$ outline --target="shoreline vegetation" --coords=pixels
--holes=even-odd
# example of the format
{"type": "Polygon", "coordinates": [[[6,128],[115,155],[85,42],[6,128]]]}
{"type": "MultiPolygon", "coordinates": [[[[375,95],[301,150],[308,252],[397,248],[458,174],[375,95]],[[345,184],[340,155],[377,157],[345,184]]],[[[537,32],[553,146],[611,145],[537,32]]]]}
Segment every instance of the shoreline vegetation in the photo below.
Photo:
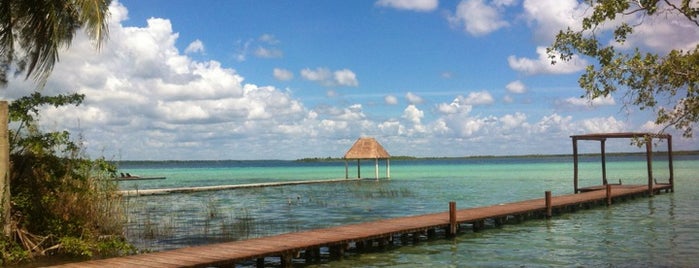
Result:
{"type": "MultiPolygon", "coordinates": [[[[293,160],[270,159],[248,160],[237,160],[233,159],[223,160],[113,160],[108,162],[113,164],[130,163],[186,163],[209,162],[238,162],[240,163],[256,161],[277,161],[300,162],[343,162],[346,160],[341,157],[315,157],[301,158],[293,160]]],[[[525,155],[488,155],[466,156],[429,156],[425,157],[411,156],[391,156],[391,160],[407,161],[428,160],[447,160],[470,159],[486,159],[509,158],[521,159],[524,158],[549,158],[572,157],[572,154],[527,154],[525,155]]],[[[609,157],[622,156],[643,156],[646,152],[609,152],[605,155],[609,157]]],[[[673,156],[694,155],[699,155],[699,150],[679,150],[673,152],[673,156]]],[[[587,153],[578,155],[582,157],[591,157],[600,156],[600,153],[587,153]]],[[[668,153],[665,151],[655,151],[653,155],[658,155],[662,156],[668,153]]]]}

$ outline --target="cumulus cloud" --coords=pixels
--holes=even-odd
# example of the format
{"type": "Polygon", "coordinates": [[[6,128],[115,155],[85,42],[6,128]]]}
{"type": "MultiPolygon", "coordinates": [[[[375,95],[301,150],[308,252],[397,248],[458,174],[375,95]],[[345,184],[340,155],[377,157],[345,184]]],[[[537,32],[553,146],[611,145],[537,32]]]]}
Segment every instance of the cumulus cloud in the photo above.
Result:
{"type": "Polygon", "coordinates": [[[570,0],[524,0],[522,5],[523,9],[523,17],[527,20],[534,30],[536,39],[543,43],[548,43],[552,42],[558,32],[569,27],[574,30],[579,30],[581,26],[581,21],[585,14],[591,9],[584,1],[570,0]]]}
{"type": "Polygon", "coordinates": [[[254,52],[255,56],[262,58],[279,58],[283,57],[283,52],[280,50],[275,48],[271,48],[263,47],[259,46],[254,52]]]}
{"type": "Polygon", "coordinates": [[[334,80],[337,85],[344,86],[348,86],[355,87],[359,85],[358,81],[354,72],[348,69],[343,69],[334,72],[334,80]]]}
{"type": "Polygon", "coordinates": [[[411,92],[407,92],[405,96],[406,100],[411,104],[420,104],[424,102],[423,98],[411,92]]]}
{"type": "MultiPolygon", "coordinates": [[[[634,29],[634,33],[629,36],[626,42],[622,45],[615,44],[621,47],[631,48],[640,47],[659,53],[667,53],[672,49],[693,50],[699,43],[699,31],[696,30],[697,25],[687,19],[682,15],[677,12],[664,12],[662,16],[643,16],[636,14],[625,16],[624,19],[632,25],[637,25],[634,29]]],[[[664,2],[660,2],[661,9],[666,8],[664,2]]],[[[695,7],[699,7],[699,3],[695,3],[695,7]]]]}
{"type": "Polygon", "coordinates": [[[421,120],[424,116],[424,112],[419,109],[414,105],[410,103],[405,109],[403,113],[403,117],[414,124],[420,124],[421,120]]]}
{"type": "Polygon", "coordinates": [[[385,104],[394,105],[398,103],[398,98],[396,96],[392,95],[387,95],[384,98],[384,102],[387,103],[385,104]]]}
{"type": "Polygon", "coordinates": [[[491,94],[487,91],[481,91],[477,92],[471,92],[467,95],[468,96],[462,99],[463,104],[474,105],[484,105],[491,104],[495,101],[491,94]]]}
{"type": "Polygon", "coordinates": [[[198,53],[203,53],[205,50],[203,42],[200,40],[198,39],[189,44],[185,50],[185,54],[198,53]]]}
{"type": "Polygon", "coordinates": [[[512,1],[496,1],[490,4],[485,3],[484,0],[462,0],[458,5],[455,13],[448,16],[448,20],[454,27],[463,27],[466,32],[476,36],[485,35],[495,31],[501,28],[509,26],[509,23],[503,19],[501,13],[504,7],[515,3],[512,1]]]}
{"type": "Polygon", "coordinates": [[[274,68],[273,70],[273,74],[274,78],[280,81],[287,81],[292,80],[294,76],[292,72],[286,69],[280,68],[274,68]]]}
{"type": "Polygon", "coordinates": [[[301,71],[301,76],[305,79],[311,81],[316,82],[324,86],[347,86],[356,87],[359,83],[354,72],[348,69],[339,70],[332,72],[329,68],[320,67],[315,69],[305,68],[301,71]]]}
{"type": "Polygon", "coordinates": [[[378,0],[376,3],[377,6],[389,7],[397,9],[424,12],[431,11],[435,10],[438,6],[438,0],[378,0]]]}
{"type": "Polygon", "coordinates": [[[582,123],[585,132],[590,133],[599,133],[618,132],[622,132],[626,130],[626,126],[624,122],[616,119],[612,116],[604,118],[596,118],[586,119],[582,121],[582,123]]]}
{"type": "Polygon", "coordinates": [[[531,75],[540,74],[565,74],[574,73],[582,70],[589,64],[584,60],[574,55],[570,61],[563,62],[559,61],[555,64],[551,64],[551,59],[549,58],[545,47],[540,46],[535,50],[539,57],[536,59],[522,58],[518,58],[514,56],[508,56],[508,65],[513,69],[520,72],[531,75]]]}
{"type": "Polygon", "coordinates": [[[473,106],[467,103],[463,96],[457,96],[450,104],[444,103],[440,103],[437,107],[438,112],[445,114],[468,114],[472,110],[473,106]]]}
{"type": "Polygon", "coordinates": [[[505,129],[512,129],[526,125],[527,116],[524,114],[520,112],[516,112],[515,114],[508,114],[498,119],[502,123],[502,127],[505,129]]]}
{"type": "Polygon", "coordinates": [[[521,94],[526,93],[526,86],[520,80],[516,80],[509,83],[506,86],[507,91],[514,94],[521,94]]]}
{"type": "Polygon", "coordinates": [[[614,98],[610,95],[606,96],[602,96],[591,100],[587,98],[577,98],[573,97],[563,100],[560,104],[564,106],[573,107],[592,107],[607,106],[611,106],[616,105],[614,98]]]}
{"type": "Polygon", "coordinates": [[[283,51],[276,46],[279,42],[273,35],[269,34],[262,34],[259,38],[252,38],[245,40],[238,40],[235,45],[235,49],[234,56],[237,61],[242,62],[246,61],[248,56],[252,54],[256,57],[261,58],[265,58],[269,59],[274,58],[279,58],[283,57],[283,51]]]}

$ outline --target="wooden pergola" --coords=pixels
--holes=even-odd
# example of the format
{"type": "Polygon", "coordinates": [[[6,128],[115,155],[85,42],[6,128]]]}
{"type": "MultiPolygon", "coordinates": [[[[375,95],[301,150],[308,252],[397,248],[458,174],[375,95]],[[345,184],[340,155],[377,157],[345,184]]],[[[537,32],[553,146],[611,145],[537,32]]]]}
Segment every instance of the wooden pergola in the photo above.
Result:
{"type": "Polygon", "coordinates": [[[653,177],[652,160],[653,139],[667,140],[667,152],[669,172],[669,182],[664,184],[670,184],[672,193],[674,190],[673,163],[672,158],[672,136],[668,134],[629,132],[623,133],[603,133],[593,134],[575,135],[571,136],[573,145],[574,179],[574,192],[577,193],[581,192],[601,189],[608,184],[606,168],[606,158],[605,145],[607,139],[616,139],[620,138],[631,139],[637,139],[642,141],[646,148],[646,155],[648,183],[648,191],[649,195],[653,196],[653,185],[654,181],[653,177]],[[600,142],[601,157],[602,179],[603,186],[596,186],[581,188],[578,187],[578,140],[588,140],[600,142]]]}
{"type": "Polygon", "coordinates": [[[357,161],[357,178],[361,178],[361,160],[366,159],[375,159],[375,177],[377,181],[379,178],[379,159],[386,159],[386,177],[390,179],[390,155],[374,138],[366,137],[364,138],[359,138],[347,152],[344,156],[345,162],[345,171],[346,175],[345,178],[349,178],[349,168],[348,161],[356,159],[357,161]]]}

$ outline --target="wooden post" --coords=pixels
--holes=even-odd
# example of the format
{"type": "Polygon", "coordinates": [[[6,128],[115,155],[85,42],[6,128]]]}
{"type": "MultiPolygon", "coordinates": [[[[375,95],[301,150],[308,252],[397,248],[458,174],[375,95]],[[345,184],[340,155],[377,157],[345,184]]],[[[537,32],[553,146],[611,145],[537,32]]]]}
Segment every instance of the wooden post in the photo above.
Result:
{"type": "Polygon", "coordinates": [[[606,205],[609,206],[610,206],[612,202],[611,189],[612,188],[610,184],[607,184],[606,187],[606,205]]]}
{"type": "Polygon", "coordinates": [[[375,158],[375,178],[378,182],[379,178],[379,165],[378,161],[379,162],[378,158],[375,158]]]}
{"type": "Polygon", "coordinates": [[[348,171],[349,173],[348,168],[348,161],[349,160],[345,159],[345,178],[347,179],[349,178],[348,171]]]}
{"type": "Polygon", "coordinates": [[[578,192],[578,148],[577,144],[578,140],[576,136],[572,138],[573,148],[573,152],[574,172],[574,193],[577,194],[578,192]]]}
{"type": "Polygon", "coordinates": [[[388,157],[386,160],[386,175],[389,180],[390,178],[390,160],[388,157]]]}
{"type": "Polygon", "coordinates": [[[458,226],[456,216],[456,202],[452,201],[450,202],[449,203],[449,223],[450,221],[449,230],[449,236],[453,236],[452,237],[456,235],[458,230],[458,226]]]}
{"type": "Polygon", "coordinates": [[[601,141],[600,139],[601,153],[602,175],[603,185],[607,185],[608,184],[606,172],[606,139],[602,139],[601,141]]]}
{"type": "Polygon", "coordinates": [[[551,218],[552,216],[552,208],[551,191],[545,191],[545,198],[546,214],[546,218],[551,218]]]}
{"type": "Polygon", "coordinates": [[[668,134],[667,138],[668,148],[668,156],[669,176],[669,182],[671,186],[671,192],[674,192],[674,173],[672,151],[672,136],[668,134]]]}
{"type": "Polygon", "coordinates": [[[646,147],[646,158],[647,162],[648,184],[648,195],[652,197],[653,195],[653,182],[652,161],[652,138],[648,136],[645,137],[646,147]]]}
{"type": "Polygon", "coordinates": [[[3,235],[8,238],[11,234],[10,213],[11,212],[10,203],[11,192],[10,191],[10,156],[9,152],[10,148],[9,143],[8,121],[9,113],[9,105],[7,101],[0,101],[0,219],[3,230],[3,235]]]}
{"type": "MultiPolygon", "coordinates": [[[[265,266],[265,258],[263,257],[261,257],[256,259],[256,267],[260,268],[264,268],[265,266]]],[[[235,267],[234,265],[233,267],[235,267]]]]}
{"type": "Polygon", "coordinates": [[[360,159],[357,159],[357,178],[361,178],[361,173],[360,169],[361,169],[360,159]]]}
{"type": "Polygon", "coordinates": [[[281,267],[293,267],[293,259],[291,254],[289,253],[285,253],[281,255],[281,267]]]}

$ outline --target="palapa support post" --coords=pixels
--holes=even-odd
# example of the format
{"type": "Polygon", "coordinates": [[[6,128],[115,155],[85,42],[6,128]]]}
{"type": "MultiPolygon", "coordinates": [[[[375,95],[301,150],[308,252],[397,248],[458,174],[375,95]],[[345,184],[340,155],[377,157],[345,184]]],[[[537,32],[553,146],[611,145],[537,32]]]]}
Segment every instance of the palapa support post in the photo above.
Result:
{"type": "Polygon", "coordinates": [[[606,187],[606,205],[609,206],[612,204],[612,200],[611,191],[612,188],[610,184],[607,184],[606,187]]]}
{"type": "Polygon", "coordinates": [[[551,191],[545,191],[545,198],[546,214],[546,218],[551,218],[552,216],[552,200],[551,191]]]}
{"type": "Polygon", "coordinates": [[[375,178],[378,182],[379,178],[379,161],[377,157],[375,160],[375,178]]]}
{"type": "Polygon", "coordinates": [[[386,160],[386,173],[387,179],[390,179],[390,160],[388,157],[386,160]]]}
{"type": "Polygon", "coordinates": [[[450,221],[449,230],[449,236],[453,236],[452,237],[456,235],[458,230],[458,226],[456,216],[456,202],[452,201],[450,202],[449,203],[449,223],[450,221]]]}

